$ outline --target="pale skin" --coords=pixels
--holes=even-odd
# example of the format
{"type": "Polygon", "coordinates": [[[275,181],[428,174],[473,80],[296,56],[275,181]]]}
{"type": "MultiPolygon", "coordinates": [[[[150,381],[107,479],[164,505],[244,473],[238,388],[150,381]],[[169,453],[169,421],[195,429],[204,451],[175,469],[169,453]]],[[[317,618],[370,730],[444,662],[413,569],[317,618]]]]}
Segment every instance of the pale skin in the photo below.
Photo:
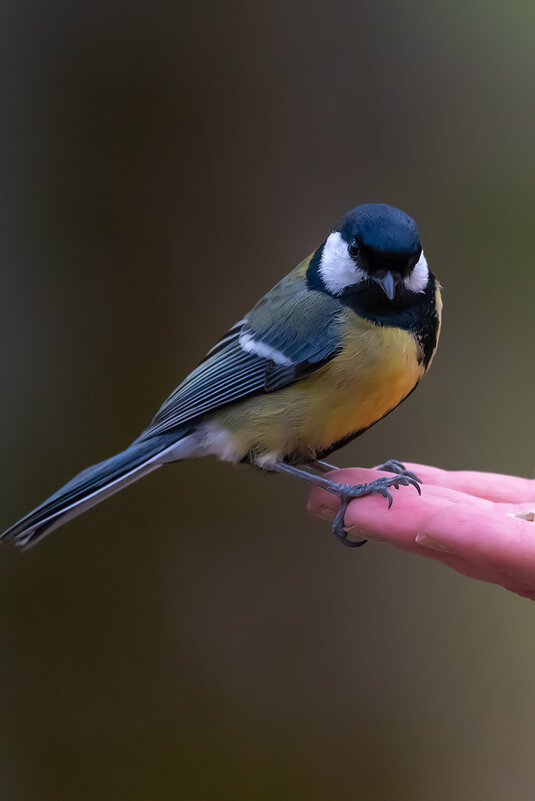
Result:
{"type": "MultiPolygon", "coordinates": [[[[404,463],[423,481],[421,498],[411,486],[393,492],[394,500],[390,511],[385,499],[377,495],[357,499],[350,502],[345,513],[345,525],[351,539],[364,539],[389,543],[405,551],[433,558],[469,577],[499,585],[528,599],[535,601],[535,480],[497,474],[471,471],[448,471],[425,465],[404,463]]],[[[339,507],[339,499],[325,490],[313,489],[307,508],[315,515],[328,520],[333,519],[339,507]]],[[[329,473],[328,477],[336,482],[356,484],[369,482],[388,474],[376,470],[349,468],[329,473]]]]}

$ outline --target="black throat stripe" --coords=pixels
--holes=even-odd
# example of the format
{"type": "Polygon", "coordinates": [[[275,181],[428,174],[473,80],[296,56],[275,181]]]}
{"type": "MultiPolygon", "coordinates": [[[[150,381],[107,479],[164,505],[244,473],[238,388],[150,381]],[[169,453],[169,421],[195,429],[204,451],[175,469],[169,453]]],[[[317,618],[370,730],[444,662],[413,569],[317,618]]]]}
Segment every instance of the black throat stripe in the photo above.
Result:
{"type": "MultiPolygon", "coordinates": [[[[439,318],[436,306],[436,280],[430,271],[428,283],[423,293],[399,292],[394,301],[389,301],[380,288],[370,281],[348,288],[341,294],[336,296],[342,303],[361,317],[382,326],[399,328],[411,332],[418,343],[421,356],[420,360],[426,369],[436,348],[439,323],[439,318]]],[[[324,284],[319,269],[323,245],[314,254],[307,269],[307,282],[310,289],[330,294],[324,284]]]]}

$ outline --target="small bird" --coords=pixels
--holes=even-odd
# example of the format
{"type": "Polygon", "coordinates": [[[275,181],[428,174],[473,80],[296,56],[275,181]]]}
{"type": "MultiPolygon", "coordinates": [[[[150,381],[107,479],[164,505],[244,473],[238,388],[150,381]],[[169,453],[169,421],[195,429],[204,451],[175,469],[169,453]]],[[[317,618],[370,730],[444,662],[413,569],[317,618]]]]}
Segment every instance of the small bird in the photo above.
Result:
{"type": "Polygon", "coordinates": [[[337,494],[342,502],[332,528],[343,543],[355,547],[365,542],[348,540],[343,516],[350,500],[377,492],[392,502],[391,488],[411,484],[419,490],[418,478],[393,459],[381,468],[394,474],[359,486],[336,483],[322,475],[334,468],[323,459],[377,422],[408,397],[428,369],[436,351],[441,322],[441,287],[429,270],[415,221],[401,210],[382,203],[368,203],[348,212],[323,243],[272,289],[225,334],[163,404],[146,430],[124,451],[83,471],[3,534],[1,539],[19,546],[32,546],[49,532],[148,473],[169,462],[210,455],[236,463],[248,463],[262,469],[298,477],[337,494]]]}

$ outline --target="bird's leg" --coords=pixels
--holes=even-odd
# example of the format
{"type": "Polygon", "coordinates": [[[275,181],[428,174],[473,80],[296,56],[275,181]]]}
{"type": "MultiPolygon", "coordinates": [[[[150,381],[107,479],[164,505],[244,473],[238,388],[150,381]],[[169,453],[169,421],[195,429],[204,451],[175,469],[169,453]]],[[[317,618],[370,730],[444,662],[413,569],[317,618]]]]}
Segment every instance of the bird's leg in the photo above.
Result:
{"type": "Polygon", "coordinates": [[[356,542],[348,539],[344,526],[344,518],[347,507],[351,500],[376,493],[380,494],[388,500],[388,509],[392,504],[393,500],[390,489],[411,485],[415,487],[420,495],[420,487],[417,480],[408,475],[400,475],[396,474],[391,477],[380,478],[368,483],[357,485],[343,484],[334,482],[283,462],[276,462],[270,469],[280,473],[294,476],[337,495],[340,500],[340,506],[332,525],[332,531],[347,547],[359,547],[364,544],[366,540],[356,542]]]}
{"type": "Polygon", "coordinates": [[[327,473],[331,471],[340,469],[336,466],[321,460],[316,460],[309,463],[309,466],[313,468],[322,473],[327,473]]]}
{"type": "MultiPolygon", "coordinates": [[[[421,483],[421,481],[414,472],[407,470],[403,463],[395,459],[391,459],[376,468],[381,471],[394,473],[398,475],[406,476],[415,480],[421,483]]],[[[306,465],[322,473],[327,473],[341,468],[321,460],[315,460],[306,465]]]]}
{"type": "Polygon", "coordinates": [[[376,468],[377,470],[394,473],[401,476],[405,476],[414,480],[419,483],[421,483],[421,479],[419,479],[414,472],[407,470],[405,466],[399,460],[391,459],[376,468]]]}

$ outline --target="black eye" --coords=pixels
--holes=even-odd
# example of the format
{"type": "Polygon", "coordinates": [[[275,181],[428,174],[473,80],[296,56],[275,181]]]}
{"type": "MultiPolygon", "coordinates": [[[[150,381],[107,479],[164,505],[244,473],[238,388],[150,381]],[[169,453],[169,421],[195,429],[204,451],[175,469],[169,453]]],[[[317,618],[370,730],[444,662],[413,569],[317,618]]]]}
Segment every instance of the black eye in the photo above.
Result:
{"type": "Polygon", "coordinates": [[[349,246],[349,253],[352,258],[357,258],[360,252],[360,250],[358,244],[356,240],[353,240],[349,246]]]}

